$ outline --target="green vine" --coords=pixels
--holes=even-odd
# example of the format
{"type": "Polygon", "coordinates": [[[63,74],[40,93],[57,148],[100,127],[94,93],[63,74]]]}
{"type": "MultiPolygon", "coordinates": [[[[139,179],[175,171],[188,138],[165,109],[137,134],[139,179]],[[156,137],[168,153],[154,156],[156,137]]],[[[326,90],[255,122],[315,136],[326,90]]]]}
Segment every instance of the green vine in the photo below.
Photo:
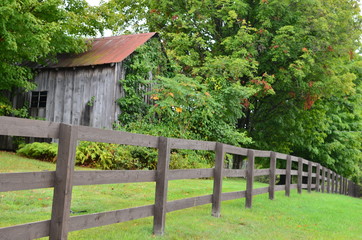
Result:
{"type": "Polygon", "coordinates": [[[94,104],[95,100],[95,96],[92,96],[91,98],[87,103],[88,106],[92,107],[94,104]]]}
{"type": "Polygon", "coordinates": [[[153,81],[155,81],[156,77],[162,75],[164,71],[163,66],[167,66],[167,60],[162,50],[161,44],[158,38],[153,38],[135,51],[132,55],[127,58],[123,63],[125,67],[126,73],[125,79],[121,79],[120,83],[123,89],[125,96],[117,100],[122,113],[118,116],[121,126],[138,120],[148,112],[149,106],[144,100],[144,98],[147,94],[153,81]]]}

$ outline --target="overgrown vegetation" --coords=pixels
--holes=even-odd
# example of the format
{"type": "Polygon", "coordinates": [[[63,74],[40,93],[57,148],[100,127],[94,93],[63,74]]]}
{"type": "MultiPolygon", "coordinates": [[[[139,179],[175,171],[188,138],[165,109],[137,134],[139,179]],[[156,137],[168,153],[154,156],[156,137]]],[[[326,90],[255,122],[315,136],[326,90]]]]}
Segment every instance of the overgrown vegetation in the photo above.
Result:
{"type": "Polygon", "coordinates": [[[124,92],[124,96],[117,100],[122,113],[119,116],[119,122],[123,126],[130,122],[138,121],[147,113],[152,101],[149,96],[146,95],[154,84],[154,76],[158,76],[167,74],[168,67],[168,62],[157,36],[156,36],[140,47],[123,62],[126,73],[125,78],[120,80],[120,83],[124,92]]]}
{"type": "Polygon", "coordinates": [[[18,154],[24,156],[45,161],[54,162],[56,161],[56,157],[58,152],[58,148],[56,144],[54,143],[50,143],[42,142],[44,143],[37,142],[33,142],[35,143],[20,145],[19,149],[17,151],[18,154]]]}
{"type": "MultiPolygon", "coordinates": [[[[77,146],[75,164],[81,166],[85,166],[93,168],[98,168],[107,170],[116,169],[124,169],[128,170],[143,169],[147,169],[152,170],[156,169],[157,163],[157,153],[156,149],[133,146],[126,146],[114,144],[90,142],[83,141],[77,146]]],[[[170,163],[170,169],[209,168],[213,166],[214,155],[205,151],[197,151],[180,150],[171,152],[170,163]]],[[[17,152],[20,155],[45,161],[54,162],[56,161],[58,146],[54,143],[41,143],[36,142],[28,144],[22,145],[17,152]]]]}
{"type": "Polygon", "coordinates": [[[139,122],[125,126],[127,130],[142,132],[152,125],[163,135],[171,134],[179,137],[220,141],[253,148],[276,151],[300,156],[320,163],[345,176],[353,176],[356,182],[361,177],[362,155],[362,112],[361,105],[362,67],[360,54],[361,19],[358,0],[309,0],[305,1],[293,0],[284,1],[276,0],[256,1],[232,0],[172,2],[166,0],[134,1],[110,0],[102,6],[111,10],[108,21],[113,22],[117,19],[124,19],[113,26],[116,31],[132,25],[136,31],[154,31],[159,33],[161,42],[172,65],[173,75],[158,78],[157,84],[152,92],[154,104],[139,122]]]}
{"type": "MultiPolygon", "coordinates": [[[[4,16],[0,19],[0,46],[3,50],[0,54],[0,115],[26,116],[23,111],[16,111],[6,98],[10,99],[20,89],[28,90],[33,87],[30,70],[17,63],[29,61],[41,62],[45,59],[58,53],[79,52],[87,48],[80,36],[87,35],[93,36],[107,27],[118,33],[130,28],[135,32],[158,32],[158,36],[137,50],[125,63],[128,73],[121,83],[125,91],[125,97],[118,100],[122,113],[115,128],[124,130],[161,136],[216,141],[252,148],[276,151],[295,155],[318,162],[340,174],[359,182],[362,178],[362,62],[360,54],[361,47],[362,20],[358,0],[273,0],[251,1],[247,0],[183,1],[155,0],[143,1],[131,0],[111,0],[103,2],[99,7],[89,7],[84,0],[50,1],[50,2],[7,0],[0,9],[4,16]],[[3,94],[5,89],[10,95],[3,94]]],[[[135,160],[134,166],[144,167],[144,163],[135,160]]]]}

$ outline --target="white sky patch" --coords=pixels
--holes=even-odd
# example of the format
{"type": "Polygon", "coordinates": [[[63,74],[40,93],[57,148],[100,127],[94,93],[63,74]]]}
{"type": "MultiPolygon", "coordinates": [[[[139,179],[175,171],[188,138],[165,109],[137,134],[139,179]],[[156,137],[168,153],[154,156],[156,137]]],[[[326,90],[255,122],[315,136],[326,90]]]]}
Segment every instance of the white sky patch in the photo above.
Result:
{"type": "MultiPolygon", "coordinates": [[[[101,0],[86,0],[90,6],[99,6],[101,1],[103,1],[101,0]]],[[[100,35],[100,34],[96,37],[106,37],[113,36],[113,34],[111,30],[106,29],[103,34],[103,36],[100,35]]],[[[103,0],[104,1],[102,2],[107,2],[107,0],[103,0]]]]}
{"type": "Polygon", "coordinates": [[[87,0],[88,4],[92,6],[99,6],[101,0],[87,0]]]}

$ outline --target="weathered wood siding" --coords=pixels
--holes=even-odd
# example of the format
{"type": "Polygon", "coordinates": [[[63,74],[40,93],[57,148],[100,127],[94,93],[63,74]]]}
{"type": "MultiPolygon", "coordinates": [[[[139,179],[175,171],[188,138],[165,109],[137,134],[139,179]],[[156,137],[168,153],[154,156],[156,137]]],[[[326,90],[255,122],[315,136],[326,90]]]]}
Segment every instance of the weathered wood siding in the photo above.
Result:
{"type": "Polygon", "coordinates": [[[90,126],[98,128],[104,128],[111,129],[113,124],[117,119],[117,117],[120,112],[116,100],[122,96],[119,79],[124,78],[124,69],[121,62],[112,66],[108,65],[103,65],[84,68],[79,68],[49,69],[43,70],[34,78],[37,85],[36,91],[48,91],[46,108],[43,114],[40,110],[32,109],[32,116],[44,117],[49,121],[60,122],[69,124],[90,126]]]}

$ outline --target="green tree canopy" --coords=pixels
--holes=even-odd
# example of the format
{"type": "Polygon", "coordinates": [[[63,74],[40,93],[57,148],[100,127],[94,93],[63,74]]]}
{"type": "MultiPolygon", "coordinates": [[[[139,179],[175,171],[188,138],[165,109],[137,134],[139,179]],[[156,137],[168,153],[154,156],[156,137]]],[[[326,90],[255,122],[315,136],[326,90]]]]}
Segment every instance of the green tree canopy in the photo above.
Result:
{"type": "MultiPolygon", "coordinates": [[[[82,52],[87,48],[83,36],[95,36],[99,31],[103,31],[103,26],[99,21],[99,14],[96,8],[89,6],[85,0],[48,0],[44,1],[36,0],[28,0],[24,1],[16,0],[2,0],[0,6],[0,91],[12,91],[16,89],[30,90],[34,85],[29,81],[32,79],[32,70],[21,64],[28,62],[36,62],[41,63],[59,53],[82,52]]],[[[0,101],[6,101],[3,97],[0,101]]]]}
{"type": "Polygon", "coordinates": [[[226,90],[236,86],[247,89],[254,94],[236,95],[231,97],[240,104],[232,104],[233,108],[230,125],[237,124],[238,128],[247,132],[254,142],[248,146],[294,154],[323,163],[345,175],[357,175],[362,160],[359,130],[361,132],[360,78],[360,60],[356,54],[360,47],[361,19],[358,1],[354,0],[232,0],[189,0],[167,1],[162,0],[136,1],[111,0],[102,7],[109,9],[104,15],[115,31],[131,26],[137,31],[155,31],[160,33],[160,37],[168,56],[173,62],[176,72],[207,86],[207,91],[218,99],[223,109],[229,106],[225,97],[231,93],[226,90]]]}

